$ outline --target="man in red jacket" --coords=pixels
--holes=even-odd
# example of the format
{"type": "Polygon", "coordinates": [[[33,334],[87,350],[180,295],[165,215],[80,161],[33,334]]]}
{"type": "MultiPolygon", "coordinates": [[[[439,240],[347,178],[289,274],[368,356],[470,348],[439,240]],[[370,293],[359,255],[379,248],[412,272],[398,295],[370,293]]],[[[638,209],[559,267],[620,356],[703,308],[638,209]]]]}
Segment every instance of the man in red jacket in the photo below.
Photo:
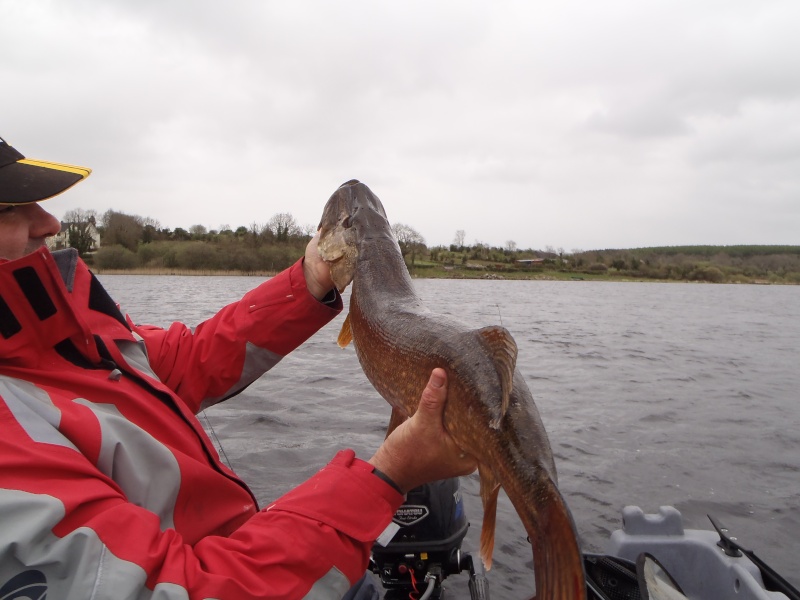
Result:
{"type": "Polygon", "coordinates": [[[0,138],[0,464],[0,598],[24,589],[26,597],[116,599],[121,598],[326,599],[375,597],[367,585],[348,591],[364,574],[373,542],[389,524],[406,491],[426,482],[473,472],[475,459],[463,455],[443,429],[442,416],[447,393],[445,371],[434,369],[417,413],[388,437],[369,461],[359,460],[350,449],[341,451],[311,479],[261,510],[249,489],[220,460],[194,415],[203,408],[236,395],[341,311],[342,303],[312,238],[302,259],[192,330],[179,323],[167,329],[136,325],[123,315],[74,250],[48,252],[44,240],[58,232],[61,224],[38,204],[88,177],[90,169],[28,159],[0,138]]]}

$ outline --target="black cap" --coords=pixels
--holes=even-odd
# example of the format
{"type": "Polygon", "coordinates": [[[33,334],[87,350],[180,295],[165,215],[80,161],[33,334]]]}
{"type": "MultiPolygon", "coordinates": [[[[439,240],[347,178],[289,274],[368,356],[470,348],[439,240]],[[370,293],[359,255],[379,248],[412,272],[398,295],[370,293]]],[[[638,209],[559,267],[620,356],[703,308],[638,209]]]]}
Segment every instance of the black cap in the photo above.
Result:
{"type": "Polygon", "coordinates": [[[50,198],[64,191],[89,176],[92,171],[88,168],[31,159],[27,159],[0,137],[0,205],[15,205],[36,202],[50,198]]]}

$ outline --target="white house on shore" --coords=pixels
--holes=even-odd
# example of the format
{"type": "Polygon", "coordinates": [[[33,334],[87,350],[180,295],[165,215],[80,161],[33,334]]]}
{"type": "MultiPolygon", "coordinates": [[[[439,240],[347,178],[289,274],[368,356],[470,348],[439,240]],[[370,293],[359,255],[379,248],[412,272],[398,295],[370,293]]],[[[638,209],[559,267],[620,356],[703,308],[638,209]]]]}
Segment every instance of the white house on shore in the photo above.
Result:
{"type": "Polygon", "coordinates": [[[71,247],[70,240],[70,232],[74,232],[87,241],[87,248],[86,252],[96,252],[100,247],[101,242],[99,233],[95,225],[93,217],[89,221],[80,223],[66,222],[61,222],[61,231],[56,235],[48,238],[47,245],[50,250],[58,250],[71,247]]]}

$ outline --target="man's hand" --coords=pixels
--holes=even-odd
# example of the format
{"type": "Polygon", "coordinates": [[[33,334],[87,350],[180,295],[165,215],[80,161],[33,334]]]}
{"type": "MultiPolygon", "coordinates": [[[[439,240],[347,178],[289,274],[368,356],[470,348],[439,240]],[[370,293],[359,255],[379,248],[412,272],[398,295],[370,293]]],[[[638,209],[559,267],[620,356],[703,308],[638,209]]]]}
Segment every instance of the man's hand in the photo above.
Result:
{"type": "Polygon", "coordinates": [[[319,234],[319,230],[309,242],[306,247],[303,265],[304,274],[308,290],[317,300],[321,300],[334,288],[334,284],[331,278],[329,265],[321,258],[318,250],[319,234]]]}
{"type": "Polygon", "coordinates": [[[369,462],[393,481],[404,493],[424,483],[473,473],[477,466],[476,459],[459,448],[444,428],[442,419],[447,398],[447,377],[444,369],[436,368],[433,372],[423,393],[416,413],[389,435],[369,462]]]}

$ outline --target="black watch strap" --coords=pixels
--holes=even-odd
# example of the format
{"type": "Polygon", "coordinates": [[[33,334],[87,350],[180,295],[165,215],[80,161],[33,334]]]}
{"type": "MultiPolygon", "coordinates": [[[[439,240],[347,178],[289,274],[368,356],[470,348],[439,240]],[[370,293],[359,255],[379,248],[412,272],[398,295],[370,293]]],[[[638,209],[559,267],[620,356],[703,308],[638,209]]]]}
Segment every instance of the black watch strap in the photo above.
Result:
{"type": "Polygon", "coordinates": [[[384,481],[396,490],[399,494],[405,494],[394,481],[384,473],[377,468],[373,468],[373,474],[380,479],[384,481]]]}

